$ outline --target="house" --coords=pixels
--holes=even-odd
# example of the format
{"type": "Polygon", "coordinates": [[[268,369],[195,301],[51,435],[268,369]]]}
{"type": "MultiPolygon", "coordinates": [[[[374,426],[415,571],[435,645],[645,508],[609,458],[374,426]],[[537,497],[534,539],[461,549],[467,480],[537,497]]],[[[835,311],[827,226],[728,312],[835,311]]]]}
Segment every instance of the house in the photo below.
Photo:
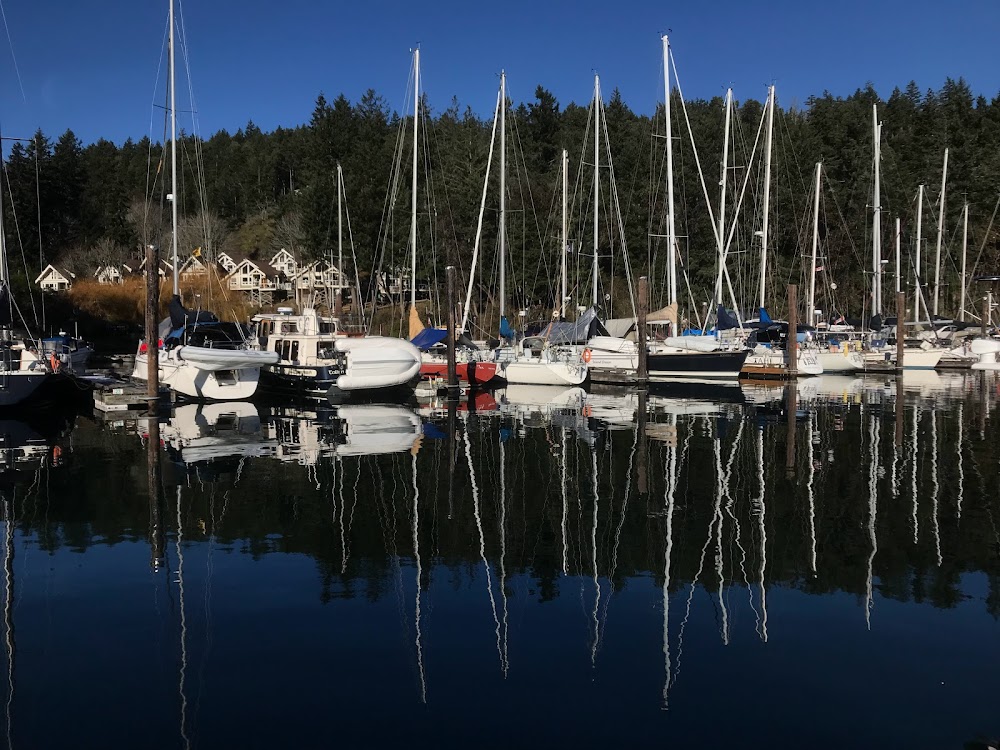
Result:
{"type": "Polygon", "coordinates": [[[236,268],[238,264],[236,260],[226,252],[222,252],[218,254],[217,259],[218,264],[224,269],[224,273],[227,274],[231,273],[236,268]]]}
{"type": "MultiPolygon", "coordinates": [[[[322,288],[337,288],[341,283],[339,270],[331,263],[325,260],[316,260],[304,266],[292,277],[294,288],[304,291],[322,288]]],[[[349,278],[342,281],[345,285],[349,284],[349,278]]]]}
{"type": "Polygon", "coordinates": [[[94,276],[99,284],[103,285],[120,284],[123,282],[125,274],[130,271],[126,265],[118,265],[109,263],[98,267],[94,274],[94,276]]]}
{"type": "MultiPolygon", "coordinates": [[[[159,263],[158,274],[161,279],[168,277],[168,276],[172,277],[173,271],[173,267],[172,262],[164,258],[160,258],[159,263]]],[[[146,272],[146,261],[144,257],[138,267],[137,272],[144,275],[146,272]]]]}
{"type": "Polygon", "coordinates": [[[248,258],[243,258],[237,262],[236,267],[223,278],[229,289],[236,291],[258,292],[265,290],[273,290],[279,288],[280,282],[279,273],[269,264],[263,261],[255,261],[248,258]]]}
{"type": "Polygon", "coordinates": [[[220,264],[213,264],[201,255],[190,255],[179,268],[179,277],[183,279],[190,279],[207,275],[210,268],[214,266],[216,271],[220,276],[224,276],[229,272],[225,267],[220,264]]]}
{"type": "Polygon", "coordinates": [[[298,273],[299,267],[299,263],[291,252],[282,247],[270,260],[270,265],[277,271],[283,274],[289,279],[294,277],[298,273]]]}
{"type": "Polygon", "coordinates": [[[63,291],[67,290],[71,287],[75,274],[65,269],[60,269],[51,264],[49,264],[34,281],[44,291],[63,291]]]}

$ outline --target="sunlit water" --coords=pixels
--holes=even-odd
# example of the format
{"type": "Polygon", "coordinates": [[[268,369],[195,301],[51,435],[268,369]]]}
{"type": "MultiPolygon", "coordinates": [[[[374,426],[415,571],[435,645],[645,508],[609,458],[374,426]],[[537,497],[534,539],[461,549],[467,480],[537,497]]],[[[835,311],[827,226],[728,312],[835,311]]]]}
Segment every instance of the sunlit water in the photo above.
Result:
{"type": "Polygon", "coordinates": [[[989,374],[915,375],[902,381],[840,378],[802,380],[797,387],[675,388],[639,396],[514,387],[452,411],[425,405],[276,408],[264,405],[186,406],[151,432],[146,424],[76,418],[71,431],[32,444],[29,432],[53,433],[53,425],[1,423],[8,438],[4,492],[4,683],[0,733],[11,747],[668,747],[951,748],[1000,735],[996,682],[1000,660],[1000,496],[996,382],[989,374]]]}

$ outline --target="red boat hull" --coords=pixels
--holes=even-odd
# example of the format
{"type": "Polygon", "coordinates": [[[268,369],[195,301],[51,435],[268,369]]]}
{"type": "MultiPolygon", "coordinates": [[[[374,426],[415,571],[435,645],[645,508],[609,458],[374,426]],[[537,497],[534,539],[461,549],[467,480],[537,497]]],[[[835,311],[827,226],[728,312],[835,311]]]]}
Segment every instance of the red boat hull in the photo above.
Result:
{"type": "MultiPolygon", "coordinates": [[[[486,384],[496,376],[497,364],[493,362],[474,361],[456,363],[457,376],[460,382],[473,386],[486,384]]],[[[421,377],[438,377],[447,379],[447,363],[432,363],[424,362],[421,366],[420,373],[421,377]]]]}

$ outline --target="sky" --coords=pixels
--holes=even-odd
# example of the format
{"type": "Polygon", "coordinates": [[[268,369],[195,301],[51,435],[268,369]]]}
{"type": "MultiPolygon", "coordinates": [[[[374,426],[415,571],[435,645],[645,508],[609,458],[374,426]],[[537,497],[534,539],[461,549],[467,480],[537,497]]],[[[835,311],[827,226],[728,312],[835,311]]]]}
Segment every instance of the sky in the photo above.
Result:
{"type": "MultiPolygon", "coordinates": [[[[421,45],[423,87],[433,108],[441,110],[455,97],[485,117],[492,113],[501,68],[507,71],[509,96],[515,103],[532,98],[538,83],[552,91],[561,104],[589,100],[596,71],[607,96],[616,86],[631,109],[649,113],[662,98],[661,33],[669,32],[685,98],[711,98],[732,85],[736,99],[764,98],[767,84],[775,83],[781,105],[802,104],[811,94],[847,95],[870,81],[883,97],[914,79],[922,90],[940,87],[946,77],[965,77],[975,93],[993,97],[1000,93],[1000,0],[847,0],[701,1],[675,2],[512,0],[505,3],[454,2],[406,3],[384,0],[179,0],[188,42],[192,84],[202,136],[243,127],[250,119],[264,130],[307,123],[319,92],[332,99],[342,92],[353,102],[372,87],[395,109],[404,108],[411,47],[421,45]]],[[[163,86],[167,0],[1,0],[9,37],[0,35],[0,123],[4,136],[28,137],[39,127],[53,139],[69,128],[86,144],[103,137],[117,142],[162,134],[163,86]]]]}

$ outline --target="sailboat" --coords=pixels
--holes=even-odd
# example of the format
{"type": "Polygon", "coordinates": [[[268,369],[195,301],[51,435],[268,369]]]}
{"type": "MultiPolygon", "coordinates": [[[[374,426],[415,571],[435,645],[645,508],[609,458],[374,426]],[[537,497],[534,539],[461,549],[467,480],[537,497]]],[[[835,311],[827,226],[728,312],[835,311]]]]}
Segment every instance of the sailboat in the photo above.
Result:
{"type": "MultiPolygon", "coordinates": [[[[2,180],[0,180],[0,408],[15,406],[27,400],[49,378],[50,373],[45,361],[33,347],[26,347],[23,341],[16,339],[12,330],[17,309],[12,297],[8,272],[6,238],[3,222],[3,203],[2,180]]],[[[3,165],[2,151],[0,151],[0,171],[3,165]]]]}
{"type": "Polygon", "coordinates": [[[468,314],[482,234],[482,221],[490,175],[490,168],[498,123],[500,148],[499,235],[499,293],[500,335],[506,339],[513,339],[514,343],[500,348],[495,354],[499,376],[511,384],[571,386],[580,386],[588,379],[588,367],[572,351],[555,345],[547,335],[530,336],[517,341],[517,335],[506,318],[506,269],[507,258],[506,215],[506,112],[507,108],[506,75],[501,71],[500,88],[494,120],[489,162],[484,180],[484,186],[462,326],[463,332],[468,322],[468,314]]]}
{"type": "MultiPolygon", "coordinates": [[[[649,378],[655,381],[668,381],[686,378],[702,380],[737,380],[749,352],[742,350],[727,349],[713,336],[677,336],[678,283],[677,264],[677,240],[675,226],[672,128],[671,115],[671,57],[668,36],[662,38],[665,96],[667,199],[668,295],[669,303],[663,315],[671,324],[671,335],[648,345],[647,365],[649,378]]],[[[589,340],[582,356],[592,369],[592,378],[597,382],[621,382],[622,377],[635,377],[638,365],[638,347],[636,342],[623,338],[608,336],[595,336],[589,340]]],[[[595,198],[594,296],[596,301],[597,248],[596,244],[598,215],[595,198]]],[[[599,87],[595,87],[595,107],[598,135],[600,131],[600,113],[599,87]]],[[[595,147],[595,164],[600,157],[595,147]]]]}
{"type": "MultiPolygon", "coordinates": [[[[160,324],[160,342],[139,342],[132,378],[143,381],[148,378],[148,346],[159,346],[158,367],[160,381],[183,397],[212,400],[243,400],[251,397],[256,391],[262,366],[277,363],[277,354],[249,348],[243,326],[221,323],[211,311],[189,311],[183,306],[179,291],[176,109],[174,0],[169,1],[169,40],[168,44],[171,147],[171,212],[173,279],[173,295],[169,304],[170,317],[160,324]]],[[[156,263],[146,268],[146,274],[157,274],[156,263]]]]}

